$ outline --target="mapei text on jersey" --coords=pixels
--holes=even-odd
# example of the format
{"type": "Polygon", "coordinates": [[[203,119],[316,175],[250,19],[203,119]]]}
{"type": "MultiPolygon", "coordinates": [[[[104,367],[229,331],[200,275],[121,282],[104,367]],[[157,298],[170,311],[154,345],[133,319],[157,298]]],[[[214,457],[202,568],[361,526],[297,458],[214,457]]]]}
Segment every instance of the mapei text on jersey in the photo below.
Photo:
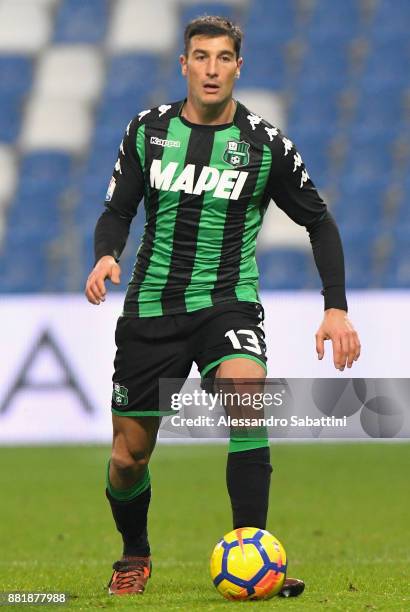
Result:
{"type": "Polygon", "coordinates": [[[150,186],[158,190],[175,192],[182,191],[189,194],[199,195],[206,191],[213,191],[213,196],[216,198],[237,200],[239,198],[249,173],[247,172],[235,170],[226,170],[220,171],[215,168],[207,166],[203,166],[197,181],[195,183],[195,164],[187,164],[178,176],[177,170],[180,165],[176,162],[169,162],[163,170],[161,167],[161,160],[153,159],[150,169],[150,186]],[[173,179],[177,173],[177,179],[173,179]]]}

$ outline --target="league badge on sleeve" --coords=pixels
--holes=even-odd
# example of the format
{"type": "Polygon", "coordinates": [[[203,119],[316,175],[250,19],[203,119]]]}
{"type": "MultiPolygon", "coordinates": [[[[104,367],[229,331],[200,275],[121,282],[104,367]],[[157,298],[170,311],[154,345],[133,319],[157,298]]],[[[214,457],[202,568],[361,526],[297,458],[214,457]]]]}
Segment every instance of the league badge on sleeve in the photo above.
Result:
{"type": "Polygon", "coordinates": [[[112,177],[109,184],[105,198],[105,199],[106,202],[110,202],[112,198],[116,185],[116,181],[114,177],[112,177]]]}
{"type": "Polygon", "coordinates": [[[234,167],[243,166],[247,165],[249,162],[249,143],[242,141],[231,140],[227,142],[227,145],[223,155],[223,160],[230,165],[234,167]]]}

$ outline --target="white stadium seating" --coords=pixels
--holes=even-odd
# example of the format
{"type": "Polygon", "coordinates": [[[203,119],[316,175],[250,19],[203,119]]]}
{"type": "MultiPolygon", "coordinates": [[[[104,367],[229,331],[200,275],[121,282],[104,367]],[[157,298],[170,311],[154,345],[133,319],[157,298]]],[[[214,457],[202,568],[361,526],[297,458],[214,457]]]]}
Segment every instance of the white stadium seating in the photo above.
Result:
{"type": "Polygon", "coordinates": [[[144,51],[167,52],[175,46],[178,29],[177,16],[175,9],[175,2],[160,0],[151,0],[142,7],[140,2],[133,0],[117,0],[114,6],[114,10],[108,35],[108,48],[114,53],[122,53],[132,51],[144,51]]]}
{"type": "Polygon", "coordinates": [[[34,54],[40,51],[48,42],[52,32],[52,22],[51,15],[44,2],[39,3],[31,1],[11,0],[3,0],[0,4],[0,53],[11,53],[34,54]]]}
{"type": "Polygon", "coordinates": [[[103,58],[93,45],[53,45],[40,58],[34,85],[34,91],[35,95],[53,98],[58,97],[74,100],[81,100],[85,102],[94,102],[99,97],[104,79],[103,58]]]}
{"type": "Polygon", "coordinates": [[[66,151],[75,154],[81,153],[88,145],[93,123],[90,108],[83,103],[74,99],[54,98],[38,96],[33,96],[27,107],[23,125],[20,143],[25,151],[44,149],[48,149],[66,151]]]}

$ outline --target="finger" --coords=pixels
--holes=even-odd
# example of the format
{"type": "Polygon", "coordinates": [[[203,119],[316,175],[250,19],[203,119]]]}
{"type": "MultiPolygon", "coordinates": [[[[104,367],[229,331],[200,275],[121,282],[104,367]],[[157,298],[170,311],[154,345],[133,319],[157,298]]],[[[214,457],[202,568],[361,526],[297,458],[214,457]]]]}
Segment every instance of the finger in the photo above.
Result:
{"type": "Polygon", "coordinates": [[[342,372],[346,366],[347,360],[348,362],[350,347],[349,338],[349,334],[347,333],[348,334],[343,334],[341,337],[341,350],[342,368],[342,372]]]}
{"type": "Polygon", "coordinates": [[[333,355],[333,360],[335,368],[343,372],[344,368],[342,357],[342,347],[341,340],[339,336],[336,337],[332,339],[333,355]]]}
{"type": "Polygon", "coordinates": [[[116,284],[120,284],[120,279],[121,269],[119,265],[117,264],[115,264],[112,266],[110,278],[112,283],[116,284]]]}
{"type": "Polygon", "coordinates": [[[320,332],[319,331],[316,335],[316,350],[318,357],[319,360],[322,360],[324,355],[325,350],[324,347],[324,334],[320,332]]]}
{"type": "Polygon", "coordinates": [[[349,350],[347,363],[347,367],[350,368],[352,367],[354,359],[355,359],[356,351],[356,341],[354,333],[350,333],[348,338],[349,342],[349,350]]]}
{"type": "Polygon", "coordinates": [[[104,281],[101,277],[97,277],[95,281],[95,284],[97,288],[101,301],[105,301],[106,289],[104,281]]]}
{"type": "Polygon", "coordinates": [[[357,333],[358,332],[354,332],[355,336],[355,354],[354,359],[356,362],[359,358],[361,353],[361,345],[359,337],[357,333]]]}
{"type": "Polygon", "coordinates": [[[94,283],[89,283],[88,287],[87,296],[90,302],[96,305],[100,305],[100,300],[96,291],[94,283]]]}

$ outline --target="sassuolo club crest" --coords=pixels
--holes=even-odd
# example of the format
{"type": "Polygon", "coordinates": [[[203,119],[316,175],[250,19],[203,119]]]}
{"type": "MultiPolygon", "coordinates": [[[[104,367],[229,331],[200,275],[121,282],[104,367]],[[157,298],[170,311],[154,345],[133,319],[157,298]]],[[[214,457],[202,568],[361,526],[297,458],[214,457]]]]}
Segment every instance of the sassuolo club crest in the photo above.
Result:
{"type": "Polygon", "coordinates": [[[223,156],[223,160],[227,163],[234,167],[244,166],[249,163],[249,143],[242,141],[232,140],[228,140],[223,156]]]}

